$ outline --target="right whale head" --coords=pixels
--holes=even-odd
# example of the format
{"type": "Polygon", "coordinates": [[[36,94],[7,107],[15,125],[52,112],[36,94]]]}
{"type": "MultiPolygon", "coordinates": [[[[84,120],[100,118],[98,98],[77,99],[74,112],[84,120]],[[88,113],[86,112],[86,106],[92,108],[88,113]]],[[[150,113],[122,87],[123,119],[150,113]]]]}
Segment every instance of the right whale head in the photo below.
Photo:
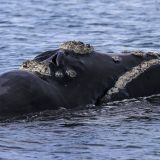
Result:
{"type": "Polygon", "coordinates": [[[90,44],[86,44],[82,42],[78,41],[68,41],[60,45],[59,49],[52,51],[48,51],[41,54],[37,56],[32,60],[28,60],[22,63],[21,67],[20,65],[20,70],[28,71],[29,72],[43,76],[53,77],[54,76],[58,78],[61,78],[65,76],[65,75],[71,78],[77,77],[76,76],[77,74],[75,69],[73,68],[81,68],[81,62],[79,57],[88,56],[92,53],[94,53],[94,48],[90,44]]]}

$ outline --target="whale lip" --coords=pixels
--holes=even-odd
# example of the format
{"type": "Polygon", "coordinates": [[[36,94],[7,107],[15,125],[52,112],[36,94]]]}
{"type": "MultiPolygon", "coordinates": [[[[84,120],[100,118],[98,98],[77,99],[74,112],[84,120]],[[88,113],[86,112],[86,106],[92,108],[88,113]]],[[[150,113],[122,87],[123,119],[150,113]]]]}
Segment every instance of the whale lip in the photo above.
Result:
{"type": "Polygon", "coordinates": [[[51,76],[51,70],[49,66],[49,65],[46,64],[42,62],[38,62],[33,60],[28,60],[24,62],[23,62],[19,69],[21,70],[30,72],[35,73],[39,73],[40,75],[51,76]]]}

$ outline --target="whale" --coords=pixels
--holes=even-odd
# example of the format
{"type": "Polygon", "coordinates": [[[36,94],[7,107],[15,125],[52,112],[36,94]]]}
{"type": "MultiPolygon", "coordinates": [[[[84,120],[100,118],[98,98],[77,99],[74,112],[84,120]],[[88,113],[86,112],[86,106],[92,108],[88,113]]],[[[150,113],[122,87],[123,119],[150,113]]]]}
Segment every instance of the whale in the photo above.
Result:
{"type": "Polygon", "coordinates": [[[83,107],[90,104],[98,106],[109,102],[126,99],[148,96],[160,93],[160,60],[159,53],[138,51],[127,51],[117,54],[110,54],[97,52],[92,45],[77,41],[67,41],[60,45],[58,49],[43,52],[32,59],[24,61],[19,69],[8,72],[0,75],[0,115],[3,116],[7,115],[12,116],[48,110],[54,110],[62,107],[70,109],[79,107],[83,107]]]}

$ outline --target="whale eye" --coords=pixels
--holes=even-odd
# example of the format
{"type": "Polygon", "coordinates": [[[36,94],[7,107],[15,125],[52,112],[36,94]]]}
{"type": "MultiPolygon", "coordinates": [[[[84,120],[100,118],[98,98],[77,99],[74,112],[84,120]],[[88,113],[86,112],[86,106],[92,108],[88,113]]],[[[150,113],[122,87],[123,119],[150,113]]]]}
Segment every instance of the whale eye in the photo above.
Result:
{"type": "Polygon", "coordinates": [[[72,78],[75,78],[77,75],[76,71],[72,69],[68,69],[70,68],[66,69],[66,75],[72,78]]]}

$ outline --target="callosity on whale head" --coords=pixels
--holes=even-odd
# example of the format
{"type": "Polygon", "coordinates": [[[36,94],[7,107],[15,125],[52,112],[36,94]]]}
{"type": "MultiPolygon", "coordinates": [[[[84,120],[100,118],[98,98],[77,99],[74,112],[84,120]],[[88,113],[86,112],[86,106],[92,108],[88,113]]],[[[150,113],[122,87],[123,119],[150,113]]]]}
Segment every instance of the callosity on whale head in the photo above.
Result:
{"type": "Polygon", "coordinates": [[[60,49],[65,50],[69,50],[67,51],[73,52],[77,54],[89,54],[94,52],[94,47],[89,44],[84,44],[83,42],[77,41],[68,41],[66,42],[61,45],[60,44],[60,49]]]}
{"type": "Polygon", "coordinates": [[[38,73],[42,75],[51,76],[51,72],[49,66],[45,63],[38,62],[33,60],[28,60],[24,62],[23,63],[20,67],[20,70],[28,71],[34,73],[38,73]]]}

